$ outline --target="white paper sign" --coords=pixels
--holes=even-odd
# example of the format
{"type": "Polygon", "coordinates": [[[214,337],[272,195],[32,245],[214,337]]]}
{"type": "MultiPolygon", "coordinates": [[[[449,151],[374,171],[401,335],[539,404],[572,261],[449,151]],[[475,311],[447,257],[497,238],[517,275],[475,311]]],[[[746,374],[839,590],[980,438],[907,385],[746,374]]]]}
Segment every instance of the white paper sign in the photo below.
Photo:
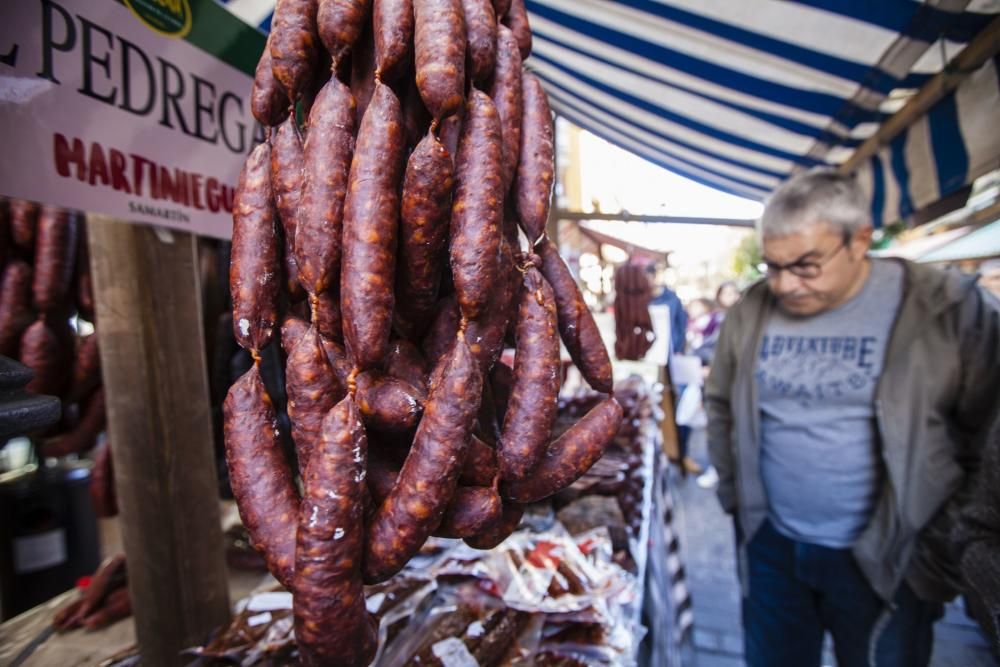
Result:
{"type": "Polygon", "coordinates": [[[209,7],[201,0],[17,0],[0,3],[0,160],[0,194],[223,238],[230,236],[233,195],[243,160],[264,132],[251,116],[248,99],[252,84],[251,76],[205,49],[214,49],[229,61],[245,63],[258,57],[265,38],[219,7],[209,7]],[[180,13],[176,30],[168,33],[171,7],[180,13]]]}

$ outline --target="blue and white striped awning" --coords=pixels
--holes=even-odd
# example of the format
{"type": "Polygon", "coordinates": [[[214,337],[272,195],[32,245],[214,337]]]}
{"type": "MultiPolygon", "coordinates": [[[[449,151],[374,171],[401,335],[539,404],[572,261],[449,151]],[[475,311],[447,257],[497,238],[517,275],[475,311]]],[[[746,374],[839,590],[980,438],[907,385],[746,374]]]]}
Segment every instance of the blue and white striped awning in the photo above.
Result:
{"type": "Polygon", "coordinates": [[[970,183],[976,178],[1000,167],[1000,60],[993,58],[971,75],[951,94],[945,97],[857,170],[862,184],[871,195],[873,219],[888,223],[901,220],[970,183]]]}
{"type": "MultiPolygon", "coordinates": [[[[795,171],[819,164],[839,165],[918,89],[1000,13],[999,0],[526,0],[535,41],[528,65],[543,79],[555,111],[577,125],[674,172],[731,193],[760,200],[795,171]]],[[[991,62],[863,169],[880,220],[891,221],[951,192],[997,164],[1000,111],[996,63],[991,62]]],[[[227,6],[245,20],[268,30],[274,0],[230,0],[227,6]]]]}

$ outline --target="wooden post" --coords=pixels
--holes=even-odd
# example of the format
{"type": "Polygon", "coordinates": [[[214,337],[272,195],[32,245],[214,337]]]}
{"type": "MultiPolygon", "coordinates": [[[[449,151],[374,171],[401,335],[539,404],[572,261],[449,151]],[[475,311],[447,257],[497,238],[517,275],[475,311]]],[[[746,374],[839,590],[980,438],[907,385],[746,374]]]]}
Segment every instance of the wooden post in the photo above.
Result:
{"type": "Polygon", "coordinates": [[[195,236],[187,233],[167,232],[89,215],[88,234],[108,421],[132,603],[143,666],[181,665],[180,650],[207,641],[209,632],[229,619],[228,587],[213,447],[195,236]]]}
{"type": "Polygon", "coordinates": [[[659,378],[663,388],[661,400],[661,408],[663,412],[663,420],[661,424],[661,432],[662,448],[669,461],[681,465],[682,461],[679,432],[675,419],[676,409],[676,401],[679,397],[675,396],[674,387],[670,373],[669,359],[667,364],[659,367],[659,378]]]}

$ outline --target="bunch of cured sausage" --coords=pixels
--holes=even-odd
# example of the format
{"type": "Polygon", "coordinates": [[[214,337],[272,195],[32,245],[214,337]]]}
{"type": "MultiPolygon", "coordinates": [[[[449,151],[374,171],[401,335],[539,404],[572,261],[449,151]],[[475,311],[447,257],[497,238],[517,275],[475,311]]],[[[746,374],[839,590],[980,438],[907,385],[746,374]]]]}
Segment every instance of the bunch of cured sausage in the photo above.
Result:
{"type": "Polygon", "coordinates": [[[553,184],[553,126],[547,98],[538,78],[521,65],[532,47],[524,0],[279,0],[254,83],[251,108],[269,135],[247,158],[236,194],[230,279],[235,336],[258,362],[232,386],[224,405],[225,438],[231,483],[247,530],[277,579],[293,592],[296,636],[303,664],[366,665],[376,653],[377,626],[365,608],[363,584],[385,581],[399,571],[431,535],[460,538],[476,548],[491,549],[515,530],[525,505],[569,485],[596,461],[617,430],[623,410],[612,396],[611,362],[573,277],[544,232],[553,184]],[[551,438],[559,389],[560,337],[584,377],[607,397],[558,439],[551,438]],[[295,463],[285,458],[274,408],[259,376],[259,352],[277,337],[287,356],[285,375],[295,463]],[[507,339],[516,346],[514,369],[496,362],[507,339]]]}
{"type": "Polygon", "coordinates": [[[655,340],[655,336],[649,310],[649,304],[652,298],[652,285],[644,269],[639,265],[629,262],[617,268],[614,275],[615,294],[614,309],[616,334],[615,353],[617,358],[624,360],[642,360],[655,340]]]}
{"type": "Polygon", "coordinates": [[[39,438],[41,456],[55,457],[83,453],[92,448],[105,426],[105,407],[96,334],[78,336],[70,321],[75,317],[92,322],[95,318],[84,224],[79,213],[14,198],[0,204],[0,354],[18,360],[35,373],[27,388],[29,392],[60,397],[63,403],[62,418],[59,424],[39,438]]]}

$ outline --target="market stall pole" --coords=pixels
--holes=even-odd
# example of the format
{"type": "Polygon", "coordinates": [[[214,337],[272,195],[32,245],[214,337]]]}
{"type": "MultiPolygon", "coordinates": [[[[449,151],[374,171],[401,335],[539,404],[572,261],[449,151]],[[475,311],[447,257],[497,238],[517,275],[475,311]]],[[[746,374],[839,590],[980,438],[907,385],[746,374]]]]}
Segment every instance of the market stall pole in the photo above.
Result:
{"type": "Polygon", "coordinates": [[[104,384],[107,395],[108,435],[114,444],[113,459],[138,642],[144,665],[175,665],[183,648],[205,642],[209,633],[229,619],[229,603],[211,426],[195,237],[190,234],[128,224],[99,216],[88,216],[88,232],[104,384]]]}

